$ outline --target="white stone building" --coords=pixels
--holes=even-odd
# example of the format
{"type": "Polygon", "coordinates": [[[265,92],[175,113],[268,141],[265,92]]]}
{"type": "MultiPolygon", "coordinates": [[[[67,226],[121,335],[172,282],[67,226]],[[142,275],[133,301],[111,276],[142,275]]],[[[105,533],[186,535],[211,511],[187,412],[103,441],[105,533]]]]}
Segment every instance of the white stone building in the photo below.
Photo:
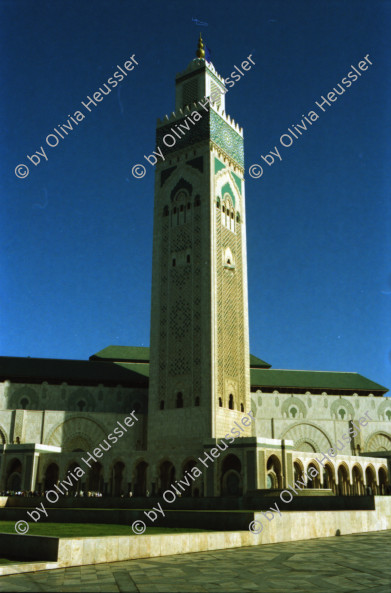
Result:
{"type": "MultiPolygon", "coordinates": [[[[201,40],[196,57],[176,79],[176,111],[157,125],[157,150],[162,149],[166,158],[155,166],[154,239],[151,320],[151,351],[147,348],[111,346],[83,361],[1,357],[0,362],[0,491],[46,490],[64,479],[90,453],[106,440],[105,451],[71,490],[95,491],[110,495],[160,493],[196,466],[204,470],[183,495],[204,496],[237,495],[257,490],[285,487],[305,474],[306,487],[346,494],[389,493],[391,444],[391,400],[384,396],[388,389],[358,374],[348,373],[276,370],[249,353],[243,131],[225,112],[225,83],[212,64],[206,61],[201,40]],[[115,443],[106,441],[108,433],[134,409],[139,421],[115,443]],[[239,424],[242,428],[238,437],[205,466],[199,460],[239,424]],[[250,410],[256,420],[248,426],[242,421],[250,410]]],[[[244,71],[250,68],[251,56],[240,65],[244,71]]]]}

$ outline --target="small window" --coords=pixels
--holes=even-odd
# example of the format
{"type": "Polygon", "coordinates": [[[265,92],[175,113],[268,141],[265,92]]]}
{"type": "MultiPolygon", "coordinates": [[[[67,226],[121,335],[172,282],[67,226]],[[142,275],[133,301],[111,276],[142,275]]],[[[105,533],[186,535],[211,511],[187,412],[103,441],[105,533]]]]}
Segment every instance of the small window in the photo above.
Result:
{"type": "Polygon", "coordinates": [[[176,260],[174,257],[172,260],[172,266],[175,267],[176,265],[176,260]]]}
{"type": "Polygon", "coordinates": [[[190,254],[188,254],[187,257],[187,263],[190,263],[190,254]]]}
{"type": "Polygon", "coordinates": [[[176,408],[183,408],[183,394],[180,392],[177,393],[176,402],[176,408]]]}
{"type": "Polygon", "coordinates": [[[197,396],[195,399],[195,406],[198,406],[196,407],[200,406],[200,398],[197,396]]]}
{"type": "Polygon", "coordinates": [[[169,210],[168,206],[165,206],[163,210],[163,216],[168,216],[169,214],[169,210]]]}
{"type": "Polygon", "coordinates": [[[231,214],[231,218],[234,219],[234,213],[232,210],[231,214]]]}
{"type": "Polygon", "coordinates": [[[222,208],[222,212],[225,213],[225,207],[223,204],[222,208]]]}
{"type": "Polygon", "coordinates": [[[240,215],[241,214],[237,213],[236,218],[236,222],[239,223],[240,223],[240,215]]]}
{"type": "Polygon", "coordinates": [[[216,206],[219,210],[220,208],[220,199],[218,198],[217,197],[216,206]]]}
{"type": "Polygon", "coordinates": [[[228,263],[226,264],[231,265],[231,261],[228,257],[227,262],[228,263]]]}
{"type": "Polygon", "coordinates": [[[201,202],[200,197],[198,194],[195,199],[195,206],[199,206],[201,202]]]}
{"type": "Polygon", "coordinates": [[[77,405],[80,411],[83,411],[84,406],[85,408],[86,402],[82,400],[81,400],[77,402],[77,405]]]}
{"type": "Polygon", "coordinates": [[[222,407],[222,399],[223,398],[219,397],[219,407],[222,407]]]}
{"type": "Polygon", "coordinates": [[[243,412],[244,412],[244,407],[242,402],[240,405],[240,411],[243,412]]]}
{"type": "Polygon", "coordinates": [[[182,204],[180,207],[180,208],[181,213],[184,209],[184,207],[182,204]]]}
{"type": "Polygon", "coordinates": [[[165,405],[165,404],[164,400],[161,400],[160,403],[160,410],[163,410],[165,405]]]}
{"type": "Polygon", "coordinates": [[[189,210],[191,208],[191,204],[189,201],[187,204],[187,209],[189,210]]]}
{"type": "Polygon", "coordinates": [[[234,405],[233,394],[230,394],[229,397],[229,409],[232,410],[234,409],[234,405]]]}
{"type": "Polygon", "coordinates": [[[230,212],[228,208],[227,207],[226,213],[228,217],[230,216],[230,212]]]}
{"type": "Polygon", "coordinates": [[[177,211],[176,207],[174,207],[173,212],[175,215],[177,211]]]}
{"type": "Polygon", "coordinates": [[[27,405],[29,404],[29,400],[25,397],[20,401],[21,408],[23,409],[27,409],[27,405]]]}

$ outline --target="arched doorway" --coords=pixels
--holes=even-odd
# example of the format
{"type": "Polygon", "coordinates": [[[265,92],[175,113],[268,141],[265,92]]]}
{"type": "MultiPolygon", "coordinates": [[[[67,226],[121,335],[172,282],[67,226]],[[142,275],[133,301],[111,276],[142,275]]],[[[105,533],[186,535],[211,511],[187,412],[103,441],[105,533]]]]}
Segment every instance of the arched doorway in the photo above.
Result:
{"type": "Polygon", "coordinates": [[[334,469],[331,464],[327,463],[326,463],[324,467],[323,478],[323,488],[327,489],[331,489],[336,495],[337,491],[337,490],[335,482],[335,476],[334,469]]]}
{"type": "Polygon", "coordinates": [[[379,490],[381,495],[385,495],[389,493],[389,487],[387,471],[384,467],[380,467],[378,472],[379,484],[379,490]]]}
{"type": "Polygon", "coordinates": [[[341,464],[338,469],[338,494],[342,496],[346,496],[350,494],[350,484],[348,471],[346,466],[342,464],[341,464]]]}
{"type": "Polygon", "coordinates": [[[376,475],[373,467],[369,465],[366,469],[365,473],[366,483],[366,493],[369,495],[377,495],[376,475]]]}
{"type": "Polygon", "coordinates": [[[102,465],[98,462],[94,462],[89,471],[88,478],[88,492],[96,492],[103,493],[104,482],[103,473],[103,469],[102,465]]]}
{"type": "Polygon", "coordinates": [[[22,465],[19,459],[15,458],[10,461],[7,474],[6,485],[7,490],[14,491],[12,492],[17,492],[21,490],[21,483],[22,465]]]}
{"type": "Polygon", "coordinates": [[[72,483],[71,487],[67,485],[68,490],[71,495],[74,495],[79,493],[81,489],[81,483],[80,479],[78,479],[75,473],[76,468],[80,468],[80,464],[76,463],[77,462],[73,462],[68,466],[67,470],[67,474],[71,479],[72,483]],[[71,473],[75,476],[76,480],[77,481],[74,480],[70,474],[71,473]]]}
{"type": "Polygon", "coordinates": [[[147,472],[148,464],[144,461],[140,461],[136,467],[135,474],[134,496],[146,496],[147,488],[147,472]]]}
{"type": "Polygon", "coordinates": [[[307,468],[307,472],[306,472],[308,476],[307,481],[307,488],[312,489],[317,489],[321,488],[320,471],[319,469],[314,462],[310,462],[307,468]]]}
{"type": "Polygon", "coordinates": [[[44,489],[45,491],[53,489],[55,485],[57,485],[59,477],[59,468],[57,464],[55,463],[51,463],[46,469],[45,473],[44,482],[44,489]]]}
{"type": "Polygon", "coordinates": [[[170,486],[175,480],[175,466],[168,460],[163,462],[160,466],[159,477],[159,482],[160,486],[159,493],[161,494],[170,487],[170,486]]]}
{"type": "Polygon", "coordinates": [[[118,461],[113,467],[111,473],[111,495],[117,497],[124,493],[123,488],[123,473],[125,466],[124,462],[118,461]]]}
{"type": "Polygon", "coordinates": [[[356,495],[364,495],[365,493],[364,481],[363,476],[363,472],[361,467],[357,465],[355,465],[352,470],[352,486],[353,494],[356,495]]]}
{"type": "Polygon", "coordinates": [[[303,465],[297,460],[293,463],[293,467],[294,481],[295,482],[301,479],[303,475],[304,471],[303,465]]]}
{"type": "Polygon", "coordinates": [[[242,494],[241,471],[241,463],[236,455],[230,454],[224,458],[221,470],[221,492],[222,496],[239,496],[242,494]]]}
{"type": "Polygon", "coordinates": [[[272,455],[268,458],[267,465],[267,474],[266,489],[278,489],[282,488],[282,480],[281,463],[276,455],[272,455]]]}
{"type": "MultiPolygon", "coordinates": [[[[190,477],[186,474],[186,472],[191,473],[191,469],[197,465],[195,460],[189,460],[184,464],[183,469],[183,479],[189,481],[190,485],[190,486],[185,489],[182,495],[182,496],[187,497],[194,496],[194,491],[197,487],[190,477]]],[[[199,495],[199,491],[200,481],[196,482],[198,486],[198,489],[197,491],[199,495]]]]}

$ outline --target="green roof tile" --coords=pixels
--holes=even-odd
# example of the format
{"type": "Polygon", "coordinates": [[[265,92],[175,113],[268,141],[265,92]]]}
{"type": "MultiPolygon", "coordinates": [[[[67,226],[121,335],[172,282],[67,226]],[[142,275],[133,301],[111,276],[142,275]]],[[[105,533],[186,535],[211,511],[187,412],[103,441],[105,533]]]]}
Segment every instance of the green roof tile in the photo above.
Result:
{"type": "MultiPolygon", "coordinates": [[[[97,360],[119,362],[149,362],[150,358],[150,349],[147,347],[119,346],[111,345],[98,352],[90,357],[90,361],[97,360]]],[[[270,368],[271,365],[255,356],[250,354],[250,367],[255,368],[270,368]]]]}
{"type": "Polygon", "coordinates": [[[251,369],[251,385],[253,390],[257,388],[266,388],[271,389],[286,388],[310,389],[335,390],[340,391],[347,390],[352,391],[387,392],[388,389],[376,383],[357,373],[341,372],[313,371],[266,369],[251,369]]]}
{"type": "Polygon", "coordinates": [[[91,356],[89,360],[109,360],[119,362],[119,361],[138,362],[149,362],[150,358],[150,351],[149,347],[120,346],[111,345],[91,356]]]}

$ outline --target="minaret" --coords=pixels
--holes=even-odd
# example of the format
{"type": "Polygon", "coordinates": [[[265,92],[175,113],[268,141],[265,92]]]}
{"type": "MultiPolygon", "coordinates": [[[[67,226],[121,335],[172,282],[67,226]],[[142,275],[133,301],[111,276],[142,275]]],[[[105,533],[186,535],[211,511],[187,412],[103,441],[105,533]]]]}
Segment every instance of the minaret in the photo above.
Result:
{"type": "Polygon", "coordinates": [[[201,35],[196,55],[185,71],[176,75],[176,111],[157,123],[156,145],[165,158],[156,164],[155,184],[151,325],[151,349],[148,430],[148,447],[168,452],[180,446],[198,453],[205,439],[223,437],[250,407],[248,315],[243,137],[243,131],[225,112],[225,88],[223,79],[206,59],[201,35]]]}

